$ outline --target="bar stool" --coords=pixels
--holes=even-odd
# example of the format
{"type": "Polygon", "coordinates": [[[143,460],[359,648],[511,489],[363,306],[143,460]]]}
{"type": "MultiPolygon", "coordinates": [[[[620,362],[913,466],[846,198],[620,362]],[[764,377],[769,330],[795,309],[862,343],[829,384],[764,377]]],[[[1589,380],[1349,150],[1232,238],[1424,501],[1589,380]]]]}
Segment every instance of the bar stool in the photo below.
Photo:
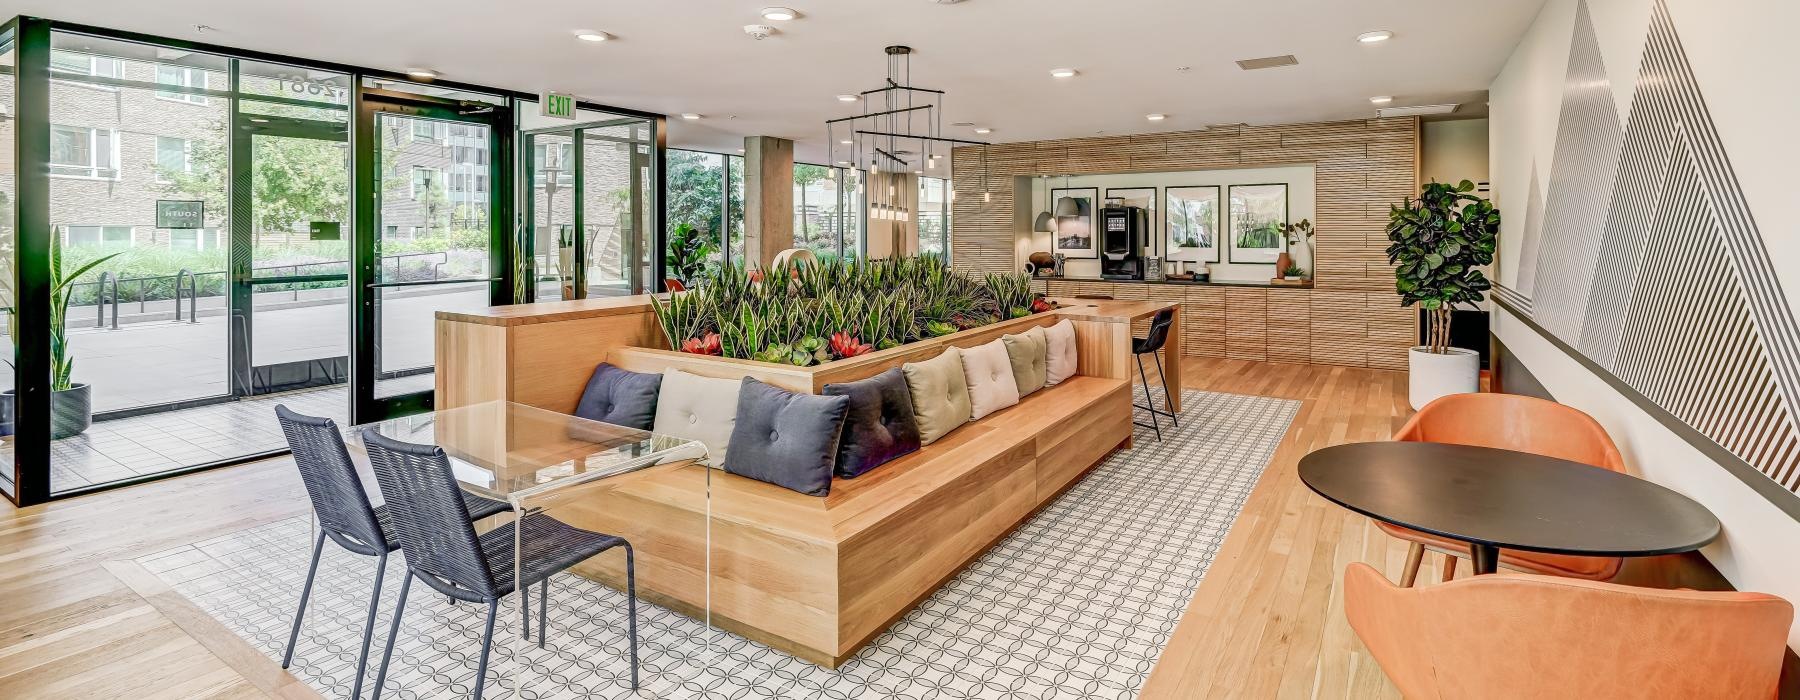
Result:
{"type": "Polygon", "coordinates": [[[1135,425],[1153,428],[1160,443],[1161,437],[1158,416],[1170,417],[1175,427],[1179,427],[1178,415],[1174,411],[1165,373],[1159,355],[1165,344],[1173,319],[1173,309],[1162,309],[1155,314],[1145,338],[1134,338],[1132,350],[1138,365],[1146,399],[1146,403],[1133,405],[1146,410],[1152,414],[1152,424],[1133,421],[1135,425]],[[1141,358],[1147,354],[1151,355],[1159,371],[1165,394],[1165,408],[1160,409],[1154,406],[1154,398],[1150,392],[1146,372],[1141,358]]]}
{"type": "MultiPolygon", "coordinates": [[[[363,556],[375,556],[378,560],[373,593],[369,604],[351,697],[359,699],[388,555],[400,546],[394,538],[387,505],[372,507],[334,421],[328,418],[301,415],[279,404],[274,408],[321,528],[312,553],[309,569],[281,665],[284,669],[290,666],[326,538],[330,539],[349,551],[363,556]]],[[[511,510],[508,504],[462,492],[462,509],[470,522],[511,510]]]]}

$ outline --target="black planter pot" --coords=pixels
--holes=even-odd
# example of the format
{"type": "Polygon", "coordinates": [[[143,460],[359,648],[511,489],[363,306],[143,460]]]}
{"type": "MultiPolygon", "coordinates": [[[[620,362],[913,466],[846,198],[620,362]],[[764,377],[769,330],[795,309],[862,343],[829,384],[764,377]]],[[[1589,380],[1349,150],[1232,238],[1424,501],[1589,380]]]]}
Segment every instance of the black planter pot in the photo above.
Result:
{"type": "MultiPolygon", "coordinates": [[[[91,386],[87,384],[75,384],[69,390],[53,392],[51,396],[51,439],[60,439],[81,434],[91,427],[92,419],[91,386]]],[[[0,395],[0,410],[4,410],[4,427],[0,429],[0,434],[12,434],[14,430],[14,408],[16,404],[15,391],[9,390],[0,395]]]]}

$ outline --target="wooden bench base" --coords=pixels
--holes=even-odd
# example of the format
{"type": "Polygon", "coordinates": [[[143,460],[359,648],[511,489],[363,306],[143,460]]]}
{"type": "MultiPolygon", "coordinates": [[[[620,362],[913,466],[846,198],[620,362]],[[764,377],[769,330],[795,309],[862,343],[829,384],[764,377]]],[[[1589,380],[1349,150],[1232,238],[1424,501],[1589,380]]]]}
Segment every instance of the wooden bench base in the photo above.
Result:
{"type": "MultiPolygon", "coordinates": [[[[621,535],[638,548],[638,591],[647,599],[701,619],[706,610],[709,580],[713,624],[823,666],[836,667],[1128,440],[1131,434],[1130,384],[1126,380],[1079,376],[1026,398],[1018,405],[962,427],[931,446],[852,480],[836,479],[829,497],[811,497],[695,464],[669,465],[608,481],[606,492],[571,499],[554,507],[555,516],[576,526],[621,535]],[[707,488],[711,491],[710,574],[707,559],[707,488]]],[[[615,586],[621,583],[622,561],[600,556],[575,571],[615,586]]]]}

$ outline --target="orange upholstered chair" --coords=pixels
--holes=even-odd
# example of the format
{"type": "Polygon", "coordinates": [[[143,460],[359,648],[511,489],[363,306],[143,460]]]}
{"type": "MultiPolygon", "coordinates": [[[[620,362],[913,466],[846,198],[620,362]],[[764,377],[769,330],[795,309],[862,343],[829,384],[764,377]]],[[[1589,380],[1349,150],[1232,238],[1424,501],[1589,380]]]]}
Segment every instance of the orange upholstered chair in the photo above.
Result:
{"type": "MultiPolygon", "coordinates": [[[[1514,394],[1470,393],[1446,395],[1424,406],[1392,439],[1398,441],[1449,443],[1513,450],[1568,460],[1626,473],[1622,457],[1602,427],[1586,413],[1555,402],[1514,394]]],[[[1499,564],[1524,571],[1599,580],[1612,579],[1621,566],[1619,557],[1585,557],[1502,550],[1499,564]]],[[[1377,525],[1388,534],[1411,543],[1401,585],[1412,586],[1425,548],[1443,553],[1443,580],[1453,578],[1454,557],[1469,555],[1466,543],[1378,521],[1377,525]]]]}
{"type": "Polygon", "coordinates": [[[1412,589],[1397,587],[1369,565],[1354,562],[1344,573],[1344,610],[1353,629],[1391,680],[1409,700],[1504,698],[1581,698],[1589,700],[1620,698],[1776,698],[1793,606],[1781,598],[1757,593],[1660,590],[1556,577],[1514,574],[1475,577],[1438,586],[1412,589]]]}

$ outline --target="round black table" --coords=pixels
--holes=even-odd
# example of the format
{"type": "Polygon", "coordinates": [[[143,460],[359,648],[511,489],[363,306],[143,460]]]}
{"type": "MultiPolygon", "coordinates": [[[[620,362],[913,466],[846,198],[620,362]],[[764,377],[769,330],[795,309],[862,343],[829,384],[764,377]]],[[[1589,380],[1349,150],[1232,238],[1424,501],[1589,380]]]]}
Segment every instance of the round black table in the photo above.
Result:
{"type": "Polygon", "coordinates": [[[1345,508],[1378,520],[1468,543],[1476,574],[1493,573],[1501,549],[1576,555],[1626,557],[1668,554],[1696,550],[1719,536],[1718,518],[1693,500],[1649,481],[1575,462],[1502,449],[1424,442],[1373,442],[1341,445],[1317,450],[1300,459],[1299,475],[1310,489],[1345,508]]]}

